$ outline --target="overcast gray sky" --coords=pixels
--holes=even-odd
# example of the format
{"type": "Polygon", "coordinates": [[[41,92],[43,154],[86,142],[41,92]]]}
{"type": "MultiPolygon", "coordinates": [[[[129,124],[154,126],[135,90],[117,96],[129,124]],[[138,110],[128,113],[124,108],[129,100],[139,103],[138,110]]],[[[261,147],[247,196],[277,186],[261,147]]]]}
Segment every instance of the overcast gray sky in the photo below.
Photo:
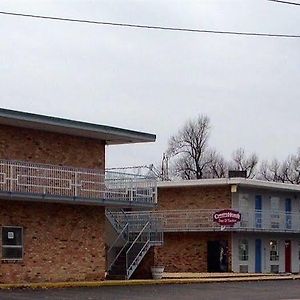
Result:
{"type": "MultiPolygon", "coordinates": [[[[157,142],[152,144],[109,147],[107,158],[108,166],[135,165],[157,163],[166,147],[168,139],[186,120],[201,114],[206,114],[211,118],[212,128],[210,144],[228,158],[237,147],[244,147],[248,153],[254,151],[263,159],[278,157],[282,159],[288,154],[296,151],[299,146],[300,110],[300,39],[268,38],[218,35],[123,28],[32,19],[0,15],[0,73],[1,107],[133,129],[157,134],[157,142]]],[[[0,10],[36,14],[107,21],[222,30],[300,34],[300,6],[285,5],[264,0],[251,0],[229,1],[224,0],[162,1],[100,1],[28,1],[0,0],[0,10]]]]}

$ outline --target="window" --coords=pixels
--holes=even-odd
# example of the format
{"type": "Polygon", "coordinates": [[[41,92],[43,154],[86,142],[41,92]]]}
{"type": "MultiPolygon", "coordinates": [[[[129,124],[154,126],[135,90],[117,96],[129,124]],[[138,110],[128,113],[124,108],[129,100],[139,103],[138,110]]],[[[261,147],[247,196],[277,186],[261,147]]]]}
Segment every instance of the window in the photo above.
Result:
{"type": "Polygon", "coordinates": [[[240,223],[240,227],[248,227],[249,223],[249,198],[248,194],[240,194],[239,199],[239,210],[242,214],[243,217],[242,218],[240,223]]]}
{"type": "Polygon", "coordinates": [[[262,196],[260,195],[256,195],[255,198],[255,227],[258,228],[262,228],[262,196]]]}
{"type": "Polygon", "coordinates": [[[241,210],[248,210],[249,206],[249,201],[248,203],[249,198],[248,194],[240,194],[239,201],[239,206],[241,210]]]}
{"type": "Polygon", "coordinates": [[[248,241],[244,239],[245,240],[240,240],[239,243],[239,260],[242,261],[248,261],[249,249],[248,245],[248,241]]]}
{"type": "Polygon", "coordinates": [[[279,199],[280,201],[279,197],[271,197],[270,203],[271,209],[270,219],[271,223],[271,228],[273,229],[277,229],[280,227],[280,223],[279,206],[280,208],[279,199]]]}
{"type": "Polygon", "coordinates": [[[23,227],[6,226],[2,228],[2,259],[5,260],[21,260],[23,257],[23,227]]]}
{"type": "Polygon", "coordinates": [[[271,197],[271,203],[270,201],[271,210],[274,211],[278,211],[279,209],[279,204],[280,200],[279,197],[271,197]]]}
{"type": "Polygon", "coordinates": [[[278,261],[279,259],[279,258],[278,241],[272,240],[270,242],[270,261],[278,261]]]}

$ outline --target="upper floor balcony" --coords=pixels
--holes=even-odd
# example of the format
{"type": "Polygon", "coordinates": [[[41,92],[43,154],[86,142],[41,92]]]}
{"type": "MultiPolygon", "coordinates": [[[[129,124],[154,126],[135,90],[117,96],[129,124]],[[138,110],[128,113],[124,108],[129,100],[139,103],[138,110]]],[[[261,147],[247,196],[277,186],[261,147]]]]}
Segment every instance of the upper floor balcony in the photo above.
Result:
{"type": "Polygon", "coordinates": [[[138,229],[140,227],[138,224],[148,218],[157,219],[158,224],[162,224],[163,230],[165,232],[198,232],[221,231],[233,231],[237,232],[241,231],[258,232],[279,232],[300,233],[300,213],[288,213],[284,211],[264,211],[260,210],[248,211],[240,211],[242,220],[231,227],[229,226],[224,227],[213,221],[213,214],[220,209],[197,209],[195,210],[170,210],[146,212],[133,212],[119,213],[114,216],[119,217],[119,222],[130,222],[133,228],[135,223],[138,229]]]}
{"type": "Polygon", "coordinates": [[[157,190],[156,179],[147,177],[124,173],[105,171],[94,169],[85,169],[35,163],[16,161],[0,160],[0,199],[26,200],[33,201],[42,201],[63,203],[84,204],[101,205],[106,206],[115,205],[125,207],[137,206],[152,207],[157,203],[157,190]]]}

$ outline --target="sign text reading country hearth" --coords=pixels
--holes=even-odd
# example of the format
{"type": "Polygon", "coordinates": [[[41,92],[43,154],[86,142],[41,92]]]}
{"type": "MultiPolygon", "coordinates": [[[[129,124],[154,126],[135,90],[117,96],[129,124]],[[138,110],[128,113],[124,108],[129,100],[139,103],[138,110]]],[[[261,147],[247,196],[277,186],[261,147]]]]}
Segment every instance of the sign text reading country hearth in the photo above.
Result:
{"type": "Polygon", "coordinates": [[[241,216],[240,212],[228,209],[223,210],[219,211],[218,211],[213,214],[213,221],[218,223],[223,226],[233,226],[233,225],[241,220],[241,216]]]}

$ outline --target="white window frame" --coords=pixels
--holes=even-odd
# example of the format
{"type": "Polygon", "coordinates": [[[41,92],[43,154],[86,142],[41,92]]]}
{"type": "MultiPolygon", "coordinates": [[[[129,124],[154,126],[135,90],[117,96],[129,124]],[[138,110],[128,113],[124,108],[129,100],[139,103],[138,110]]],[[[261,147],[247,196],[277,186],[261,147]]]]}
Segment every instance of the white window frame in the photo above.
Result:
{"type": "Polygon", "coordinates": [[[279,241],[277,240],[270,240],[269,245],[270,243],[269,254],[269,258],[271,263],[272,261],[272,264],[277,264],[274,262],[278,262],[279,264],[279,259],[280,255],[279,250],[279,241]],[[274,245],[272,244],[273,242],[277,245],[276,246],[275,250],[272,250],[272,249],[274,245]]]}
{"type": "Polygon", "coordinates": [[[24,242],[23,235],[24,231],[22,226],[15,226],[12,225],[8,226],[1,226],[1,247],[2,245],[1,254],[1,260],[4,261],[22,261],[24,256],[24,242]],[[21,229],[21,245],[3,245],[2,235],[3,233],[3,228],[16,228],[21,229]],[[5,249],[11,248],[15,248],[22,249],[22,257],[20,258],[4,258],[3,255],[3,248],[7,248],[5,249]]]}
{"type": "Polygon", "coordinates": [[[249,241],[246,239],[241,239],[238,241],[239,253],[239,261],[242,262],[248,262],[249,258],[249,241]],[[243,254],[241,257],[241,251],[245,252],[245,258],[247,259],[240,259],[244,257],[243,254]],[[242,244],[244,247],[245,245],[245,249],[241,249],[242,244]]]}
{"type": "Polygon", "coordinates": [[[276,212],[278,212],[280,209],[280,197],[278,197],[272,196],[270,200],[270,207],[271,211],[276,212]]]}
{"type": "Polygon", "coordinates": [[[271,222],[270,223],[272,229],[276,229],[280,228],[280,216],[279,212],[280,208],[280,197],[278,197],[272,196],[270,200],[270,208],[271,212],[270,219],[271,222]]]}
{"type": "Polygon", "coordinates": [[[249,194],[245,194],[247,193],[243,194],[240,194],[239,197],[238,202],[239,200],[239,211],[243,212],[242,213],[242,219],[240,223],[240,227],[246,227],[246,229],[249,225],[249,210],[250,206],[249,199],[249,194]]]}

